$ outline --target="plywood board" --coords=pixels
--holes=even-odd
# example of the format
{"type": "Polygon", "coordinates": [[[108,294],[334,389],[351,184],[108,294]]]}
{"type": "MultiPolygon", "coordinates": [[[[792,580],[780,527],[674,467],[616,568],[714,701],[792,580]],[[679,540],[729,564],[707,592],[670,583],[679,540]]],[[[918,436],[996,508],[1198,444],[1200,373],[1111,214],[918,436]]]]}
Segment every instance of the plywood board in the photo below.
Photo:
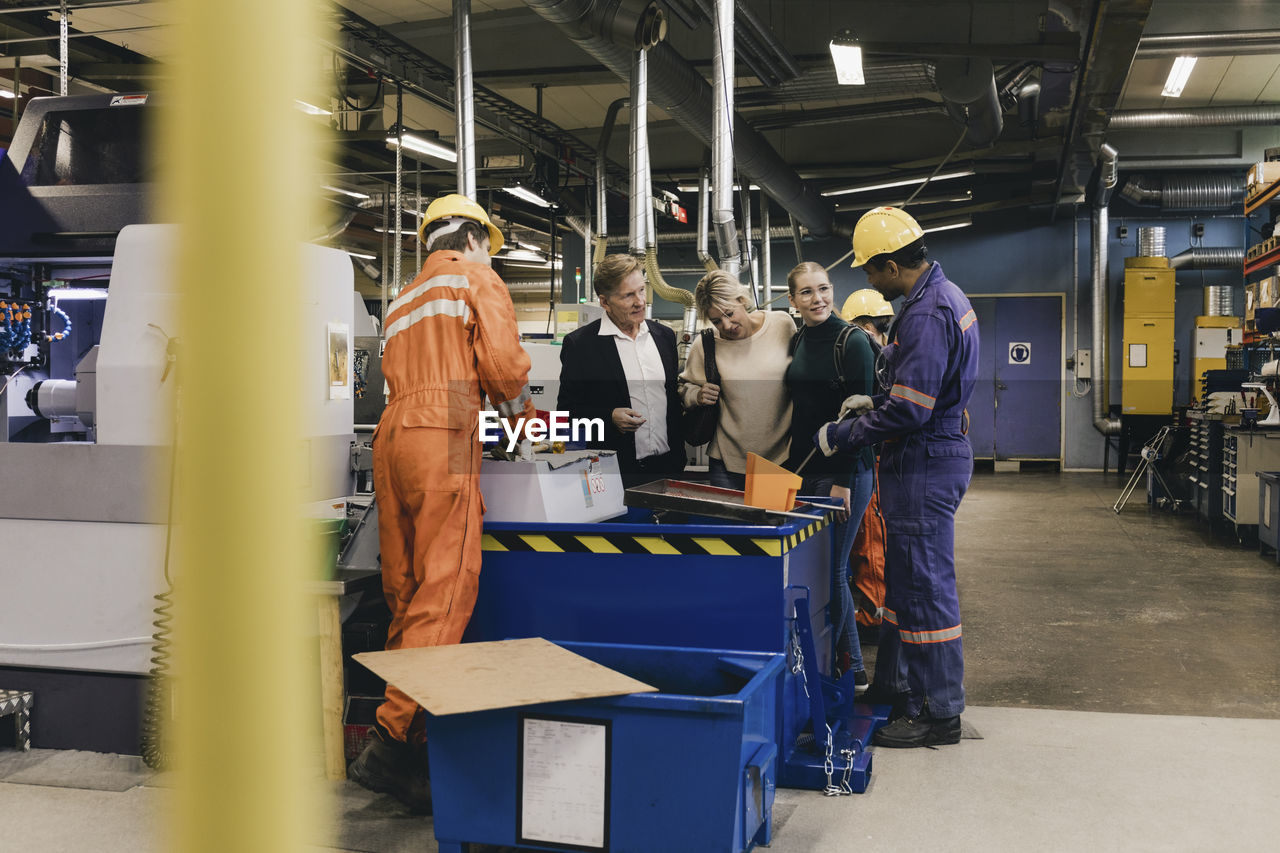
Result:
{"type": "Polygon", "coordinates": [[[657,692],[657,689],[586,659],[541,638],[524,639],[360,653],[352,657],[419,703],[426,711],[439,716],[502,708],[643,692],[657,692]]]}

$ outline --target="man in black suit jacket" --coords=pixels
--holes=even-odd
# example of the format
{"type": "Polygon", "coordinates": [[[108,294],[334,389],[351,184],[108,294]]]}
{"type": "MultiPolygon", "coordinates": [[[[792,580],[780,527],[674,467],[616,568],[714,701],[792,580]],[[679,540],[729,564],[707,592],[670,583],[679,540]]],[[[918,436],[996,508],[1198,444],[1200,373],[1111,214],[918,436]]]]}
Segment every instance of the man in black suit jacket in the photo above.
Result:
{"type": "Polygon", "coordinates": [[[666,325],[645,318],[645,282],[641,261],[627,254],[608,255],[596,268],[593,285],[606,316],[570,333],[563,340],[560,358],[562,366],[557,407],[575,418],[601,418],[605,427],[604,441],[590,445],[616,451],[625,486],[631,486],[682,474],[687,460],[680,425],[682,408],[676,389],[678,372],[675,334],[666,325]]]}

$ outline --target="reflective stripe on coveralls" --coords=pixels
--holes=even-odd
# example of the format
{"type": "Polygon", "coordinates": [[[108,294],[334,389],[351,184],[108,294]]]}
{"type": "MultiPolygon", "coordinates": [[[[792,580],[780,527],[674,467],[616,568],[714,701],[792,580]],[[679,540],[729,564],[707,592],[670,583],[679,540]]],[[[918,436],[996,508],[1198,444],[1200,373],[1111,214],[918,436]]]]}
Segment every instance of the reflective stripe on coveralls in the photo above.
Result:
{"type": "MultiPolygon", "coordinates": [[[[529,358],[520,344],[515,314],[506,285],[487,265],[467,261],[460,253],[444,250],[431,253],[414,284],[389,305],[382,367],[391,396],[373,437],[374,480],[379,509],[379,534],[384,595],[392,615],[386,648],[391,649],[458,643],[475,607],[481,561],[483,502],[477,486],[482,455],[478,439],[478,418],[483,394],[502,405],[510,415],[530,418],[537,414],[528,393],[529,358]]],[[[378,722],[396,739],[417,742],[424,740],[418,704],[391,685],[377,713],[378,722]]]]}
{"type": "Polygon", "coordinates": [[[954,569],[954,516],[972,474],[972,450],[961,430],[964,410],[977,379],[978,329],[969,301],[934,262],[915,284],[891,332],[892,341],[884,350],[891,393],[879,399],[879,407],[855,421],[848,440],[851,448],[884,441],[880,464],[880,500],[886,524],[886,622],[898,628],[883,635],[874,679],[890,689],[909,691],[908,714],[918,715],[927,699],[930,714],[941,719],[962,713],[964,707],[962,631],[954,569]]]}

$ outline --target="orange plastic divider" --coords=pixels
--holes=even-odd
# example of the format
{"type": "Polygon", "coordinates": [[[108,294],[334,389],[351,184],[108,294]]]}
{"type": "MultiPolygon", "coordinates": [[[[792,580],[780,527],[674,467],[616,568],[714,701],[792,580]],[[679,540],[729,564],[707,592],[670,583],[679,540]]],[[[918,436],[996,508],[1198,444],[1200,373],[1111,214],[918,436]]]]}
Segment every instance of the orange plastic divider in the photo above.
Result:
{"type": "Polygon", "coordinates": [[[744,504],[776,511],[789,511],[794,508],[797,494],[802,484],[802,477],[754,453],[749,452],[747,459],[744,504]]]}

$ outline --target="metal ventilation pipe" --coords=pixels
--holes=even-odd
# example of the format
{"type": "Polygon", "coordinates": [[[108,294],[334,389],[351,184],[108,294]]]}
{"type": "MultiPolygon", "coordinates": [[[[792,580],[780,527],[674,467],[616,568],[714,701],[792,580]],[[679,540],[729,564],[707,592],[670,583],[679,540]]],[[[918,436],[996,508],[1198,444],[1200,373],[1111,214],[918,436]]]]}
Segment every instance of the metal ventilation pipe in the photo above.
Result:
{"type": "Polygon", "coordinates": [[[1244,248],[1222,247],[1192,247],[1169,259],[1171,267],[1175,269],[1201,270],[1212,269],[1233,270],[1237,272],[1242,268],[1245,258],[1244,248]]]}
{"type": "MultiPolygon", "coordinates": [[[[593,280],[593,262],[592,243],[593,235],[589,214],[583,217],[569,216],[565,217],[565,224],[584,241],[583,280],[584,287],[591,287],[593,280]]],[[[577,296],[583,296],[580,292],[577,296]]]]}
{"type": "Polygon", "coordinates": [[[946,57],[938,60],[936,64],[937,85],[949,115],[967,129],[965,138],[974,148],[992,144],[1000,135],[1004,124],[991,60],[975,57],[946,57]]]}
{"type": "Polygon", "coordinates": [[[596,154],[595,170],[597,217],[596,244],[594,248],[594,263],[598,264],[603,260],[608,233],[607,224],[607,208],[608,194],[607,177],[608,149],[613,129],[619,109],[627,103],[628,99],[619,97],[609,105],[601,132],[596,154]]]}
{"type": "Polygon", "coordinates": [[[721,268],[736,276],[740,269],[740,256],[733,211],[734,170],[733,149],[734,88],[735,68],[733,19],[734,7],[732,0],[715,0],[713,26],[713,73],[712,216],[721,268]]]}
{"type": "Polygon", "coordinates": [[[1123,130],[1239,126],[1268,126],[1280,123],[1280,106],[1272,105],[1234,106],[1172,109],[1120,111],[1112,113],[1107,126],[1108,130],[1123,130]]]}
{"type": "Polygon", "coordinates": [[[633,51],[630,84],[630,172],[631,176],[629,204],[629,245],[632,255],[643,256],[647,245],[650,241],[649,222],[652,206],[649,196],[651,190],[649,182],[647,124],[647,51],[640,49],[633,51]]]}
{"type": "Polygon", "coordinates": [[[1120,419],[1108,417],[1108,361],[1106,347],[1106,334],[1109,322],[1107,274],[1109,261],[1107,243],[1109,231],[1108,204],[1118,178],[1118,151],[1105,143],[1101,147],[1098,163],[1098,181],[1096,185],[1091,215],[1092,348],[1093,354],[1091,377],[1093,426],[1104,435],[1114,435],[1119,433],[1121,426],[1120,419]]]}
{"type": "Polygon", "coordinates": [[[697,257],[707,271],[713,271],[719,268],[708,252],[709,245],[708,231],[710,218],[710,198],[709,175],[707,168],[702,168],[699,173],[698,210],[697,216],[696,249],[697,257]]]}
{"type": "Polygon", "coordinates": [[[770,233],[770,201],[767,195],[762,192],[760,196],[760,221],[761,249],[760,257],[761,273],[761,285],[765,303],[762,307],[766,307],[772,297],[772,278],[771,269],[772,257],[770,233]]]}
{"type": "MultiPolygon", "coordinates": [[[[758,132],[742,121],[734,126],[733,145],[739,174],[759,185],[806,226],[815,237],[822,238],[832,232],[832,205],[808,187],[758,132]]],[[[648,64],[650,94],[654,102],[666,111],[683,127],[709,147],[712,143],[712,90],[701,73],[667,43],[662,41],[649,51],[648,64]]],[[[543,18],[561,27],[576,44],[623,79],[629,79],[631,64],[630,49],[601,36],[595,23],[606,10],[616,5],[620,0],[524,0],[543,18]]]]}
{"type": "Polygon", "coordinates": [[[1198,210],[1228,208],[1242,201],[1244,194],[1244,185],[1238,177],[1227,175],[1168,175],[1152,179],[1145,176],[1135,175],[1129,178],[1121,193],[1128,200],[1139,205],[1157,205],[1165,209],[1193,209],[1198,210]]]}
{"type": "Polygon", "coordinates": [[[474,122],[473,118],[474,100],[472,80],[471,45],[470,32],[471,0],[453,0],[453,13],[455,60],[455,115],[456,119],[457,185],[459,193],[474,201],[476,197],[474,122]]]}

